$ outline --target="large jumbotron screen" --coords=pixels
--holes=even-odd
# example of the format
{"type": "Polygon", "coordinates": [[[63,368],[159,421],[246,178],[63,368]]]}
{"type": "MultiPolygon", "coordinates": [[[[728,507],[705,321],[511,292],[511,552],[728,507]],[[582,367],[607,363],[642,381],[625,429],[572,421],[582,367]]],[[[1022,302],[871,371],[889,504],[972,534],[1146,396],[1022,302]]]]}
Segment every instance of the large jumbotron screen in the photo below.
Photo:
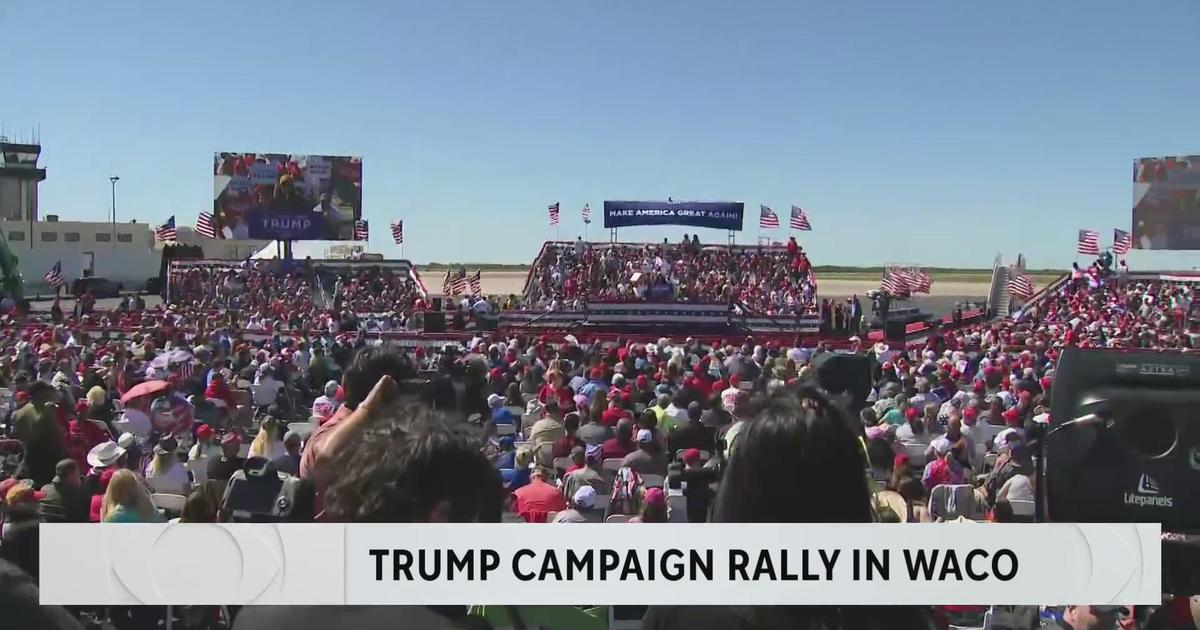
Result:
{"type": "Polygon", "coordinates": [[[362,161],[360,157],[257,153],[222,152],[214,155],[214,203],[213,214],[219,238],[282,240],[353,240],[355,221],[362,218],[362,161]]]}
{"type": "Polygon", "coordinates": [[[1134,246],[1141,249],[1162,250],[1200,250],[1200,155],[1140,158],[1134,162],[1134,189],[1133,230],[1134,246]]]}

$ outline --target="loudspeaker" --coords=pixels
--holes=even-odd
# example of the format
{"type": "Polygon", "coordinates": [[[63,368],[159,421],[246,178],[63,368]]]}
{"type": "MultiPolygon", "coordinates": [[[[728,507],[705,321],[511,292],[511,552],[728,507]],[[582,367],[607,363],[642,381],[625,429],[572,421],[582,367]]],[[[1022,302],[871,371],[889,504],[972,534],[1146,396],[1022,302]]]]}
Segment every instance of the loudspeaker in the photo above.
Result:
{"type": "Polygon", "coordinates": [[[1052,521],[1087,522],[1161,522],[1165,532],[1200,533],[1200,414],[1200,356],[1151,352],[1067,349],[1061,355],[1052,389],[1051,424],[1043,440],[1047,518],[1052,521]]]}
{"type": "Polygon", "coordinates": [[[890,342],[901,342],[905,341],[906,335],[906,323],[902,320],[890,320],[885,322],[884,331],[885,339],[890,342]]]}
{"type": "Polygon", "coordinates": [[[443,311],[427,311],[423,313],[424,321],[424,332],[429,333],[441,333],[446,331],[446,313],[443,311]]]}
{"type": "Polygon", "coordinates": [[[855,402],[864,402],[870,394],[872,387],[872,359],[864,355],[852,354],[842,354],[834,352],[823,352],[813,357],[813,366],[819,386],[831,394],[848,393],[855,402]]]}
{"type": "Polygon", "coordinates": [[[434,297],[432,300],[432,311],[443,311],[443,298],[438,297],[434,297]]]}

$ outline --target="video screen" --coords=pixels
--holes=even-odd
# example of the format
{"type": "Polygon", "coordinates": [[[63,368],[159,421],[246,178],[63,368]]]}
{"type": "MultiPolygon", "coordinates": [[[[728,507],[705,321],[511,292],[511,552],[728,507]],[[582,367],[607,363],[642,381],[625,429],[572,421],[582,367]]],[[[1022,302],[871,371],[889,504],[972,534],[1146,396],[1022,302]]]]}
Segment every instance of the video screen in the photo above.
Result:
{"type": "Polygon", "coordinates": [[[1145,158],[1134,161],[1133,244],[1135,248],[1151,250],[1200,250],[1200,155],[1145,158]]]}
{"type": "Polygon", "coordinates": [[[248,153],[220,152],[214,156],[214,203],[213,212],[218,238],[231,239],[304,240],[354,240],[354,223],[362,216],[362,157],[287,154],[283,153],[248,153]]]}

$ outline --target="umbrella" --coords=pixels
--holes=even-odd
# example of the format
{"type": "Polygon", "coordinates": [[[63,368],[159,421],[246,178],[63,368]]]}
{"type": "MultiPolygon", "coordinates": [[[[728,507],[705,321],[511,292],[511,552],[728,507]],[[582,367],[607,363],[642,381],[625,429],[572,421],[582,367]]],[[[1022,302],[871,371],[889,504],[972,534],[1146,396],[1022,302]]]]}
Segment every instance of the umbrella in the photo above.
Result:
{"type": "Polygon", "coordinates": [[[156,370],[160,369],[164,371],[168,370],[170,363],[183,364],[192,361],[193,357],[191,353],[183,349],[175,349],[156,356],[149,364],[150,371],[156,370]]]}
{"type": "Polygon", "coordinates": [[[126,392],[121,398],[121,402],[125,404],[134,399],[146,396],[150,396],[159,394],[167,390],[169,385],[166,381],[160,380],[151,380],[136,385],[126,392]]]}

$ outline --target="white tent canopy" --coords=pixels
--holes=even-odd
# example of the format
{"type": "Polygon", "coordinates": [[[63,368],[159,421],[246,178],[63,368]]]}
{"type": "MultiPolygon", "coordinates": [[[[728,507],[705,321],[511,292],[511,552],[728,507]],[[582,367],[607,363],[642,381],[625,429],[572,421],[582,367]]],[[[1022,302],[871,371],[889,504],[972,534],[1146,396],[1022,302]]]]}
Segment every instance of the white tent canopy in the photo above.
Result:
{"type": "MultiPolygon", "coordinates": [[[[292,253],[293,259],[302,260],[309,257],[316,259],[344,258],[356,249],[361,252],[365,250],[365,244],[360,242],[346,241],[292,241],[292,253]]],[[[277,259],[283,247],[272,241],[250,257],[255,260],[268,259],[277,259]]]]}

